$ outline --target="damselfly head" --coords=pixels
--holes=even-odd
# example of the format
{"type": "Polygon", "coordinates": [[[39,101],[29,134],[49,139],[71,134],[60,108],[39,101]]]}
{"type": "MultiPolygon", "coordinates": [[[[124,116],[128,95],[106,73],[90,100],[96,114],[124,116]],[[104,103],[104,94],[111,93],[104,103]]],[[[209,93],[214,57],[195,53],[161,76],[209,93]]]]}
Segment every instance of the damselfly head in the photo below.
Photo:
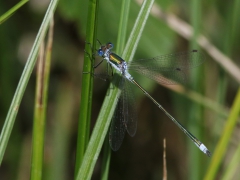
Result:
{"type": "Polygon", "coordinates": [[[104,56],[104,54],[109,52],[111,48],[112,49],[113,48],[113,44],[109,42],[108,44],[107,42],[107,44],[100,47],[97,52],[99,56],[104,56]]]}
{"type": "Polygon", "coordinates": [[[103,56],[104,54],[108,49],[106,45],[104,45],[100,47],[97,52],[99,56],[103,56]]]}

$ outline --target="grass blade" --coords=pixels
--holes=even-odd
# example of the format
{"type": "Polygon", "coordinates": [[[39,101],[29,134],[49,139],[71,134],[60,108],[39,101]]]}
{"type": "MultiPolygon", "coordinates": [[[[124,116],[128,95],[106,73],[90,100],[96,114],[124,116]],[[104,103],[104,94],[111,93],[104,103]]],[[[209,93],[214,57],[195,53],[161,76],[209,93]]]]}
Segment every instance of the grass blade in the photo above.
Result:
{"type": "Polygon", "coordinates": [[[26,64],[24,70],[22,74],[17,88],[15,93],[10,107],[1,133],[0,140],[0,162],[1,164],[4,155],[9,138],[11,133],[20,104],[32,71],[36,62],[37,52],[38,54],[39,47],[44,38],[49,25],[51,19],[57,6],[58,0],[52,0],[50,3],[48,8],[41,26],[37,35],[33,46],[30,53],[26,64]]]}
{"type": "Polygon", "coordinates": [[[44,43],[43,41],[40,47],[39,54],[39,56],[37,66],[36,90],[35,98],[34,117],[33,137],[32,141],[33,141],[32,159],[31,172],[31,180],[38,180],[42,178],[42,172],[43,158],[44,152],[43,154],[44,146],[44,141],[45,121],[45,109],[43,101],[43,81],[44,63],[44,43]]]}
{"type": "Polygon", "coordinates": [[[10,16],[14,14],[12,13],[14,13],[25,4],[29,1],[27,0],[23,0],[18,3],[4,14],[1,16],[0,17],[0,25],[9,18],[12,17],[10,16]]]}
{"type": "Polygon", "coordinates": [[[232,107],[230,113],[230,114],[227,120],[221,137],[216,147],[216,149],[211,160],[208,170],[204,179],[206,180],[210,180],[215,179],[216,174],[219,167],[223,158],[225,151],[226,153],[227,146],[230,141],[230,138],[234,128],[237,122],[240,111],[240,88],[239,88],[232,107]]]}
{"type": "Polygon", "coordinates": [[[118,35],[116,47],[116,53],[118,54],[122,54],[123,49],[124,49],[126,38],[127,29],[128,19],[130,7],[130,1],[128,0],[123,0],[122,3],[121,13],[120,18],[120,23],[118,33],[118,35]]]}
{"type": "MultiPolygon", "coordinates": [[[[203,117],[202,108],[200,104],[194,103],[192,103],[188,105],[189,109],[189,110],[187,126],[188,127],[190,132],[193,132],[194,135],[203,141],[202,131],[202,127],[203,121],[202,122],[203,117]],[[199,124],[201,126],[196,126],[195,124],[199,124]]],[[[201,1],[199,0],[193,0],[190,4],[190,8],[191,10],[190,15],[191,13],[190,18],[193,29],[193,36],[190,40],[190,49],[199,49],[199,47],[197,43],[197,37],[198,37],[200,33],[201,15],[201,1]]],[[[191,179],[199,180],[202,178],[201,175],[202,166],[201,165],[201,158],[202,154],[198,152],[192,144],[192,142],[188,141],[189,161],[189,166],[192,167],[196,167],[190,171],[188,176],[190,180],[191,179]]],[[[201,68],[197,68],[191,71],[192,76],[191,80],[191,87],[196,91],[203,91],[203,86],[202,79],[200,78],[203,71],[203,69],[201,68]]]]}
{"type": "Polygon", "coordinates": [[[236,173],[236,171],[237,171],[240,160],[240,145],[238,145],[238,147],[232,158],[232,159],[226,168],[226,169],[222,177],[222,180],[226,180],[233,179],[234,173],[236,173]]]}
{"type": "MultiPolygon", "coordinates": [[[[128,19],[130,7],[130,3],[132,3],[128,0],[123,0],[122,2],[122,6],[121,11],[119,28],[118,33],[118,37],[117,41],[116,52],[117,54],[121,54],[125,45],[127,29],[128,19]]],[[[101,179],[103,180],[108,179],[108,175],[110,163],[111,155],[111,150],[109,146],[108,139],[108,138],[106,135],[104,146],[104,153],[102,167],[102,172],[101,179]]]]}
{"type": "Polygon", "coordinates": [[[109,143],[107,135],[105,138],[104,144],[103,159],[101,171],[101,180],[108,180],[109,169],[111,157],[111,148],[109,147],[109,143]]]}
{"type": "Polygon", "coordinates": [[[79,120],[78,131],[77,148],[76,155],[75,174],[75,178],[78,173],[84,154],[89,140],[89,133],[91,117],[92,96],[93,84],[93,77],[92,77],[94,61],[90,59],[92,55],[92,51],[95,49],[97,21],[98,1],[99,0],[95,0],[91,1],[92,0],[89,1],[88,12],[88,17],[86,33],[86,42],[85,49],[87,53],[85,53],[84,57],[83,72],[87,73],[83,73],[82,80],[81,102],[79,103],[81,104],[80,111],[79,120]]]}
{"type": "Polygon", "coordinates": [[[48,94],[49,76],[50,72],[51,56],[52,45],[53,33],[53,20],[52,18],[51,24],[49,30],[48,42],[46,50],[46,55],[44,59],[44,44],[43,42],[39,52],[39,59],[37,69],[37,80],[35,101],[34,116],[33,138],[32,156],[31,177],[32,180],[38,180],[42,179],[42,175],[44,151],[44,142],[45,124],[46,120],[47,98],[48,94]]]}

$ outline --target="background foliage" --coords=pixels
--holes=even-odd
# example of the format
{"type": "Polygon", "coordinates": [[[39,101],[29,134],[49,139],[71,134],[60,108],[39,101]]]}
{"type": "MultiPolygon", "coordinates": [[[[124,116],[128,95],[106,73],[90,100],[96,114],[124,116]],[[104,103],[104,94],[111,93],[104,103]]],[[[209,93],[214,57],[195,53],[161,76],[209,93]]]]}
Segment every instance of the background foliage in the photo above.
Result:
{"type": "MultiPolygon", "coordinates": [[[[82,0],[60,0],[54,18],[55,22],[52,55],[52,60],[48,99],[48,105],[46,125],[43,179],[72,179],[74,175],[77,130],[81,85],[82,69],[85,43],[88,3],[82,0]]],[[[139,111],[138,130],[136,135],[133,139],[127,135],[119,151],[112,153],[109,175],[109,179],[162,179],[162,167],[163,137],[167,142],[167,167],[169,179],[203,179],[208,169],[211,159],[202,154],[176,126],[150,101],[136,88],[135,95],[139,111]]],[[[170,113],[191,130],[193,134],[198,134],[199,139],[206,145],[213,154],[217,143],[222,133],[240,83],[235,79],[207,53],[203,51],[206,56],[206,61],[202,66],[194,70],[191,80],[187,87],[192,90],[213,101],[218,105],[214,112],[210,102],[203,105],[200,98],[194,101],[188,98],[190,93],[179,94],[144,78],[135,75],[140,84],[148,90],[170,113]]],[[[45,1],[31,1],[21,8],[0,26],[0,127],[2,127],[18,82],[49,2],[45,1]]],[[[221,52],[229,57],[239,67],[240,34],[238,30],[240,26],[239,12],[240,12],[239,0],[225,2],[220,0],[212,1],[196,1],[200,4],[195,4],[188,0],[180,1],[164,1],[156,0],[155,3],[168,14],[173,14],[191,25],[198,23],[197,31],[205,36],[221,52]],[[195,20],[192,12],[195,7],[200,12],[195,20]]],[[[30,80],[23,98],[11,136],[0,169],[0,179],[29,179],[30,175],[34,103],[36,75],[34,71],[30,80]]],[[[150,15],[138,46],[134,59],[153,57],[159,55],[191,49],[200,49],[199,45],[190,40],[190,42],[174,31],[163,19],[154,17],[150,15]]],[[[104,0],[99,2],[98,27],[97,37],[102,43],[109,42],[116,44],[121,6],[121,1],[104,0]]],[[[231,177],[231,179],[238,179],[240,175],[237,171],[229,172],[228,164],[239,156],[239,120],[238,120],[217,173],[216,179],[231,177]]],[[[94,125],[109,83],[95,77],[93,100],[91,129],[94,125]]],[[[127,38],[130,33],[140,8],[136,2],[132,0],[129,17],[127,38]]],[[[0,3],[0,16],[18,2],[16,1],[5,1],[0,3]]],[[[102,155],[101,153],[91,179],[99,179],[101,169],[102,155]]],[[[230,169],[239,169],[239,163],[235,163],[230,169]]],[[[96,71],[105,71],[105,66],[103,65],[96,71]]]]}

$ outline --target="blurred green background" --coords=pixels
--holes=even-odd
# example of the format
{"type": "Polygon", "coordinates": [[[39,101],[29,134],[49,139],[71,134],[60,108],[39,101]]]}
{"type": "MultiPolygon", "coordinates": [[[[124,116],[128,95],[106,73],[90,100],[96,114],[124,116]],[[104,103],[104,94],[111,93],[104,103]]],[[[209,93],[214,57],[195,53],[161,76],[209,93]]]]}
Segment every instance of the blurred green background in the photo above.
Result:
{"type": "MultiPolygon", "coordinates": [[[[88,2],[81,0],[60,0],[58,7],[54,16],[55,20],[51,71],[48,100],[48,108],[45,137],[45,153],[43,179],[73,179],[74,169],[80,96],[83,59],[84,52],[88,2]]],[[[166,138],[166,145],[168,179],[184,180],[189,179],[202,179],[206,172],[210,159],[197,149],[193,143],[159,109],[136,88],[134,88],[139,114],[137,134],[132,138],[126,135],[120,150],[112,153],[110,168],[109,179],[162,179],[163,171],[163,138],[166,138]]],[[[0,126],[2,127],[21,74],[48,5],[48,0],[40,1],[34,0],[29,2],[14,14],[7,21],[0,25],[0,126]]],[[[197,23],[197,31],[205,36],[218,50],[232,59],[239,68],[240,65],[239,57],[240,43],[240,11],[239,0],[226,2],[221,0],[209,1],[172,0],[166,1],[155,0],[155,3],[168,13],[173,14],[191,25],[197,23]],[[200,10],[199,16],[194,20],[192,16],[195,7],[200,10]],[[194,2],[198,2],[197,6],[194,2]]],[[[190,100],[185,94],[181,95],[140,76],[134,75],[140,84],[169,112],[202,141],[212,153],[221,134],[227,116],[220,115],[221,109],[214,111],[204,106],[199,102],[190,100]]],[[[0,179],[15,179],[20,180],[29,179],[31,162],[31,150],[32,128],[36,76],[34,71],[26,89],[6,152],[0,168],[0,179]]],[[[203,50],[206,56],[206,62],[200,67],[193,70],[190,82],[186,87],[215,102],[227,112],[232,105],[239,83],[203,50]]],[[[201,49],[194,41],[189,42],[169,27],[163,19],[150,16],[137,49],[134,59],[145,58],[192,49],[201,49]]],[[[101,0],[99,8],[97,37],[102,43],[111,42],[116,45],[121,5],[121,1],[101,0]]],[[[98,114],[109,83],[95,77],[94,84],[94,90],[91,127],[93,127],[98,114]]],[[[226,167],[239,143],[239,122],[230,142],[220,170],[226,167]]],[[[140,8],[136,2],[132,0],[128,24],[128,36],[132,28],[140,8]]],[[[19,1],[12,0],[0,2],[0,16],[19,1]]],[[[102,154],[100,154],[92,179],[99,179],[101,170],[102,154]]],[[[234,172],[233,179],[239,179],[240,172],[234,172]]],[[[97,70],[104,71],[104,65],[97,70]]],[[[221,171],[217,176],[221,180],[221,171]]]]}

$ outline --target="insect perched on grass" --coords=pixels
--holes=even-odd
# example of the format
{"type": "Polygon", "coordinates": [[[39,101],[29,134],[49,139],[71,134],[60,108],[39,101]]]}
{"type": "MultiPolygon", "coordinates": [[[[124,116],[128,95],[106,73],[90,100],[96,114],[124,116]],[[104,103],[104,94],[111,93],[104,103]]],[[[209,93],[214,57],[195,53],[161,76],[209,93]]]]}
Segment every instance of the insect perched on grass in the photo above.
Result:
{"type": "Polygon", "coordinates": [[[209,156],[212,155],[211,154],[207,147],[186,129],[161,106],[143,87],[136,82],[128,70],[133,70],[150,78],[160,83],[165,84],[173,84],[177,82],[186,82],[186,73],[189,69],[197,66],[204,62],[204,58],[203,54],[195,50],[188,52],[170,54],[156,57],[149,59],[143,59],[128,63],[119,56],[111,51],[113,47],[113,43],[108,43],[101,46],[97,51],[98,56],[101,56],[103,59],[97,66],[102,63],[103,60],[105,60],[115,69],[121,73],[121,79],[118,86],[121,90],[121,94],[118,100],[117,107],[114,113],[112,120],[110,129],[109,140],[111,148],[115,151],[119,149],[121,145],[125,135],[126,130],[130,136],[134,136],[136,132],[137,126],[137,118],[136,107],[134,103],[135,101],[132,96],[131,85],[134,84],[160,109],[187,135],[202,152],[209,156]]]}

